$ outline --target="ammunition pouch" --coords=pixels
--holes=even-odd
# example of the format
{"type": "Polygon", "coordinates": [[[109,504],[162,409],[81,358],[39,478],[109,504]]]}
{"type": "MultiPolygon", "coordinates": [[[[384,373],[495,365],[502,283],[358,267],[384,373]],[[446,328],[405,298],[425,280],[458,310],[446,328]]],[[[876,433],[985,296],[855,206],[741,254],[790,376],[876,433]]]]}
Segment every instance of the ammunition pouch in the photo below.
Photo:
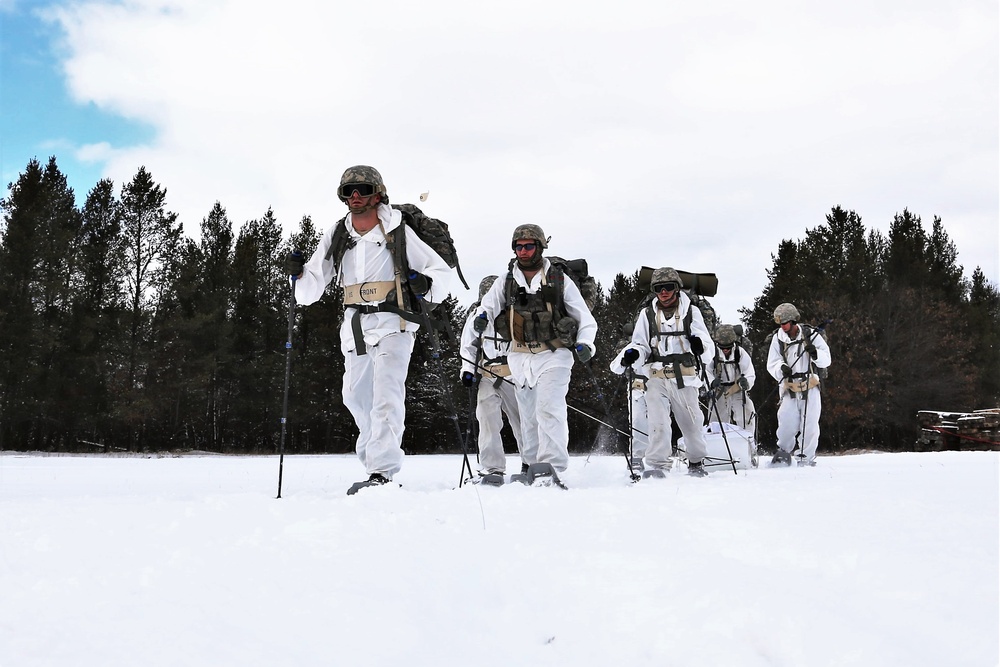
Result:
{"type": "Polygon", "coordinates": [[[576,343],[576,339],[578,331],[578,322],[570,316],[560,318],[556,324],[556,334],[559,340],[567,347],[573,347],[576,343]]]}

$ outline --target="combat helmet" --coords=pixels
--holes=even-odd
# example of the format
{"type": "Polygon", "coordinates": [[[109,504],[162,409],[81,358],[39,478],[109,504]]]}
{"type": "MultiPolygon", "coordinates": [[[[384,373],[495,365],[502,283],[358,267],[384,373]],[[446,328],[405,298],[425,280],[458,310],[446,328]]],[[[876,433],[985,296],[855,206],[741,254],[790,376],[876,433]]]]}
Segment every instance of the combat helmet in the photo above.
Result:
{"type": "Polygon", "coordinates": [[[656,269],[653,273],[650,283],[650,290],[656,294],[656,286],[666,283],[671,282],[675,283],[680,290],[684,285],[677,271],[669,266],[656,269]]]}
{"type": "Polygon", "coordinates": [[[538,242],[543,249],[547,247],[547,239],[541,227],[534,224],[522,224],[515,228],[512,237],[512,250],[515,243],[520,240],[534,240],[538,242]]]}
{"type": "Polygon", "coordinates": [[[738,337],[732,325],[727,324],[723,324],[716,329],[713,337],[716,343],[721,347],[729,347],[736,343],[738,337]]]}
{"type": "Polygon", "coordinates": [[[490,289],[494,283],[498,279],[498,275],[488,275],[482,279],[479,285],[479,299],[481,300],[490,289]]]}
{"type": "Polygon", "coordinates": [[[789,322],[798,322],[800,317],[799,312],[795,306],[790,303],[782,303],[774,310],[774,322],[780,325],[789,322]]]}
{"type": "Polygon", "coordinates": [[[345,198],[343,191],[344,185],[355,184],[366,184],[371,185],[374,189],[375,193],[381,195],[381,203],[388,204],[389,200],[384,183],[380,174],[375,168],[365,165],[356,165],[349,168],[343,173],[337,193],[340,200],[346,203],[350,196],[349,192],[345,198]]]}

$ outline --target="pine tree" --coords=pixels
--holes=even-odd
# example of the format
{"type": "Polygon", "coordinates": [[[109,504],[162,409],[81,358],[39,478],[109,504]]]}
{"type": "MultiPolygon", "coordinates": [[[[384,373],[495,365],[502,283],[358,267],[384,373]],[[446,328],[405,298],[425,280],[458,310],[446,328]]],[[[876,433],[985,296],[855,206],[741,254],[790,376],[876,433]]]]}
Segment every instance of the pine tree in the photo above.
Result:
{"type": "Polygon", "coordinates": [[[71,441],[76,415],[72,402],[76,387],[67,381],[66,348],[72,345],[71,313],[72,295],[71,287],[82,221],[72,191],[52,156],[44,169],[33,159],[16,183],[11,184],[9,196],[0,203],[4,216],[4,229],[0,267],[0,301],[3,305],[0,314],[0,351],[3,367],[0,371],[0,415],[4,427],[0,432],[0,446],[5,446],[6,436],[11,436],[12,445],[48,449],[65,447],[71,441]]]}
{"type": "Polygon", "coordinates": [[[126,388],[130,395],[123,415],[132,432],[133,440],[138,438],[147,413],[140,391],[146,381],[145,374],[148,368],[152,339],[151,323],[155,305],[159,302],[165,283],[165,269],[174,261],[180,245],[182,229],[176,214],[166,211],[166,190],[155,183],[146,168],[141,166],[133,179],[123,187],[121,200],[123,253],[122,259],[125,272],[125,289],[128,307],[128,355],[126,388]]]}

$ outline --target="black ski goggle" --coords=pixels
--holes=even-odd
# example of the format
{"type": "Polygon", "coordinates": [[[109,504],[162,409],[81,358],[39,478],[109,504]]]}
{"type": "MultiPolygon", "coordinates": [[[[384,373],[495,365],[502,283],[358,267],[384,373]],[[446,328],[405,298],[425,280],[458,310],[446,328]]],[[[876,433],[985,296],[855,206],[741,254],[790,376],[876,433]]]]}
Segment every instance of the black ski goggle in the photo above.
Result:
{"type": "Polygon", "coordinates": [[[669,292],[673,292],[678,290],[678,284],[674,282],[666,282],[653,286],[654,293],[659,293],[664,291],[669,292]]]}
{"type": "Polygon", "coordinates": [[[340,186],[339,191],[340,196],[345,199],[350,198],[355,191],[362,197],[368,197],[374,195],[376,190],[374,185],[367,183],[351,183],[340,186]]]}

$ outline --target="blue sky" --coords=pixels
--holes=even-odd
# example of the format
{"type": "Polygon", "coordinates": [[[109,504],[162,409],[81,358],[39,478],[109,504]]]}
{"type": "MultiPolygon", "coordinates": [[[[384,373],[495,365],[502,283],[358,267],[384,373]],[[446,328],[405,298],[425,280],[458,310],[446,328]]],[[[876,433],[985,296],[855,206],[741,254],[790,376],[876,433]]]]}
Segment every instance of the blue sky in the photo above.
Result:
{"type": "MultiPolygon", "coordinates": [[[[511,230],[521,222],[539,223],[550,237],[553,255],[589,258],[592,272],[605,284],[646,264],[719,274],[720,292],[713,302],[726,322],[760,294],[780,241],[801,238],[835,206],[858,212],[868,228],[883,231],[905,207],[929,224],[940,215],[968,275],[979,264],[994,283],[1000,282],[1000,22],[996,0],[969,0],[952,6],[935,0],[843,0],[837,4],[763,0],[751,4],[730,0],[618,0],[613,8],[594,0],[509,0],[502,5],[473,5],[464,0],[371,0],[365,3],[321,0],[1,0],[0,158],[4,185],[15,179],[30,159],[54,156],[81,201],[100,178],[111,178],[119,189],[143,165],[167,191],[167,204],[193,239],[215,202],[223,204],[236,228],[271,209],[288,234],[308,215],[323,229],[345,213],[333,191],[345,167],[371,163],[383,173],[393,202],[416,201],[420,193],[431,192],[423,210],[450,223],[467,277],[474,282],[507,266],[511,230]]],[[[455,280],[460,301],[472,301],[455,280]]]]}
{"type": "Polygon", "coordinates": [[[36,158],[44,165],[53,154],[81,204],[87,193],[102,177],[102,164],[77,159],[76,149],[85,144],[101,142],[124,145],[146,141],[151,135],[151,128],[140,123],[134,123],[114,114],[101,111],[95,104],[73,101],[67,89],[60,56],[61,28],[43,20],[38,15],[50,2],[20,0],[16,3],[0,3],[0,119],[0,172],[4,189],[22,173],[30,159],[36,158]]]}

